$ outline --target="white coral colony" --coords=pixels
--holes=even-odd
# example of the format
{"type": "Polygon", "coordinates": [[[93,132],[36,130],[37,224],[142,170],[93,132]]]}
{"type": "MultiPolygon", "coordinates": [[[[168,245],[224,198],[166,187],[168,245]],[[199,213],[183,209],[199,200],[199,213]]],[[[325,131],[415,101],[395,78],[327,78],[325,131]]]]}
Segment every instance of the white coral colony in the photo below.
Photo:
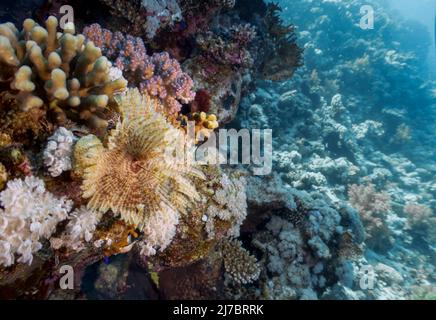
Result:
{"type": "Polygon", "coordinates": [[[42,248],[41,240],[49,239],[56,229],[56,225],[67,218],[68,214],[72,207],[72,202],[62,198],[57,198],[46,190],[43,181],[38,178],[32,176],[27,177],[23,180],[17,179],[8,182],[7,187],[4,191],[0,193],[0,204],[5,209],[0,209],[0,265],[7,267],[13,265],[18,256],[17,262],[31,264],[33,260],[33,254],[42,248]]]}

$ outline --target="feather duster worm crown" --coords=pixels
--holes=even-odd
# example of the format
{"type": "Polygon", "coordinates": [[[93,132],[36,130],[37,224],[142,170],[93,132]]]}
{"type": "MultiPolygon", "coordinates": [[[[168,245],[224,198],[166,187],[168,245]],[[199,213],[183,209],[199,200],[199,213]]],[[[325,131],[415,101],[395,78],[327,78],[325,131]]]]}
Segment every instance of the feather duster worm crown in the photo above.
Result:
{"type": "Polygon", "coordinates": [[[89,199],[88,208],[104,212],[110,210],[119,215],[126,222],[144,230],[154,229],[147,225],[152,221],[159,221],[158,217],[164,217],[169,224],[178,224],[179,213],[184,213],[187,207],[194,201],[199,200],[199,196],[191,179],[195,176],[202,177],[202,173],[187,162],[168,161],[166,157],[167,148],[179,147],[184,148],[187,143],[187,139],[183,131],[175,128],[166,120],[165,116],[155,111],[155,106],[149,97],[141,95],[136,88],[117,97],[122,119],[109,135],[107,147],[96,137],[91,135],[80,139],[75,148],[75,161],[76,169],[83,174],[83,185],[84,197],[89,199]]]}

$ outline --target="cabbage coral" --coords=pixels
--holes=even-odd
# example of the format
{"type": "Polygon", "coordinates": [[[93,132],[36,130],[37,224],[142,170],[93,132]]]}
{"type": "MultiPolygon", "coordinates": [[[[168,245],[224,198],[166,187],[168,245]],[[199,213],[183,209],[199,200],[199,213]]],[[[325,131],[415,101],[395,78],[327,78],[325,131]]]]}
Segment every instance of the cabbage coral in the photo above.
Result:
{"type": "Polygon", "coordinates": [[[127,84],[125,79],[110,80],[110,62],[92,42],[86,42],[83,35],[75,35],[74,25],[68,23],[63,33],[57,33],[58,22],[56,18],[52,16],[46,20],[46,29],[39,25],[33,19],[26,19],[23,24],[23,29],[19,30],[11,23],[0,24],[0,78],[10,87],[5,90],[0,90],[3,102],[4,120],[1,127],[9,127],[8,122],[20,121],[27,127],[33,122],[41,122],[45,120],[47,110],[56,123],[65,124],[68,118],[77,121],[83,120],[99,128],[105,127],[104,114],[113,101],[113,94],[125,88],[127,84]],[[10,107],[5,110],[5,105],[10,107]]]}
{"type": "Polygon", "coordinates": [[[120,214],[122,219],[127,223],[133,225],[144,232],[149,254],[154,253],[154,248],[165,248],[174,235],[179,215],[184,212],[190,203],[200,198],[190,178],[196,176],[201,178],[201,173],[184,161],[175,161],[168,158],[170,151],[180,147],[183,151],[187,145],[186,136],[182,131],[173,127],[162,114],[155,111],[155,107],[150,98],[142,95],[135,89],[127,92],[118,99],[122,120],[110,134],[106,147],[94,135],[87,136],[78,141],[75,150],[76,165],[83,176],[83,196],[89,199],[88,208],[103,212],[111,210],[116,214],[120,214]]]}

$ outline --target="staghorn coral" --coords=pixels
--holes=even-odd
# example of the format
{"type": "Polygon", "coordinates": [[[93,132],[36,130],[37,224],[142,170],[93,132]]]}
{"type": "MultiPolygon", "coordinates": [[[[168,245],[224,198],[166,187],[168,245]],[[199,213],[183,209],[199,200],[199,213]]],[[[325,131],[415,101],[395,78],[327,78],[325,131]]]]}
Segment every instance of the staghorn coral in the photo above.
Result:
{"type": "Polygon", "coordinates": [[[0,200],[1,204],[4,209],[0,210],[0,265],[7,266],[12,266],[15,262],[32,264],[33,259],[33,254],[42,248],[42,241],[49,238],[55,232],[57,224],[66,219],[72,206],[71,202],[63,198],[56,198],[50,193],[46,191],[43,181],[38,178],[33,177],[27,177],[23,180],[16,179],[8,182],[7,189],[0,193],[0,200]],[[20,257],[15,261],[16,256],[20,257]]]}
{"type": "Polygon", "coordinates": [[[260,274],[261,269],[255,257],[251,255],[247,250],[242,247],[242,242],[238,240],[233,239],[231,240],[224,240],[220,245],[220,250],[223,258],[225,271],[231,280],[237,283],[242,284],[247,284],[257,280],[260,274]]]}
{"type": "Polygon", "coordinates": [[[117,68],[121,69],[124,76],[129,82],[129,84],[138,87],[142,93],[146,93],[152,97],[156,98],[163,105],[165,113],[172,114],[179,112],[182,108],[182,104],[187,104],[194,100],[195,94],[192,90],[193,86],[193,82],[189,75],[183,72],[179,64],[175,59],[171,59],[168,53],[164,52],[160,53],[156,53],[151,56],[147,55],[144,43],[140,38],[136,38],[129,35],[124,35],[120,32],[112,33],[108,30],[101,28],[97,23],[85,28],[83,32],[85,36],[96,44],[108,58],[114,61],[117,68]]]}
{"type": "Polygon", "coordinates": [[[68,171],[72,169],[72,155],[73,147],[75,140],[74,134],[70,131],[63,127],[59,127],[51,137],[49,137],[47,145],[43,153],[44,163],[52,177],[57,177],[61,175],[63,171],[68,171]]]}
{"type": "Polygon", "coordinates": [[[164,249],[169,243],[174,235],[174,231],[179,215],[185,213],[188,206],[191,202],[199,199],[199,195],[191,183],[191,177],[202,177],[201,173],[188,163],[184,161],[176,161],[172,156],[174,150],[184,150],[187,144],[183,131],[175,128],[167,121],[163,115],[155,111],[153,101],[147,96],[142,96],[136,88],[118,97],[118,101],[122,116],[122,121],[118,123],[116,129],[111,130],[106,147],[95,136],[87,136],[78,141],[75,152],[75,158],[77,166],[83,175],[83,196],[89,199],[88,208],[103,212],[111,210],[116,214],[120,214],[122,219],[127,223],[135,226],[143,232],[148,253],[153,254],[157,248],[164,249]],[[111,166],[106,165],[111,162],[111,166]]]}
{"type": "MultiPolygon", "coordinates": [[[[127,86],[125,79],[109,80],[109,69],[111,65],[106,57],[102,56],[101,51],[91,42],[86,43],[83,35],[75,35],[74,25],[68,24],[63,33],[57,34],[58,20],[52,16],[46,20],[46,29],[31,19],[26,19],[23,24],[23,30],[19,31],[13,24],[7,23],[0,25],[0,77],[9,84],[10,88],[2,91],[3,99],[10,101],[9,108],[2,107],[2,112],[6,121],[2,121],[2,127],[7,126],[9,122],[15,122],[19,121],[27,126],[32,125],[23,123],[29,120],[38,124],[44,121],[47,112],[56,123],[65,124],[68,118],[77,121],[85,121],[99,128],[105,128],[107,124],[104,118],[105,110],[111,106],[113,94],[127,86]],[[35,114],[29,118],[26,113],[35,114]]],[[[30,127],[34,133],[38,133],[37,129],[30,127]]]]}
{"type": "Polygon", "coordinates": [[[391,200],[389,194],[382,192],[377,192],[372,184],[366,185],[360,185],[352,184],[348,190],[348,195],[350,203],[360,214],[363,223],[365,227],[368,238],[365,242],[371,247],[380,249],[390,245],[390,232],[384,218],[391,208],[390,202],[391,200]]]}

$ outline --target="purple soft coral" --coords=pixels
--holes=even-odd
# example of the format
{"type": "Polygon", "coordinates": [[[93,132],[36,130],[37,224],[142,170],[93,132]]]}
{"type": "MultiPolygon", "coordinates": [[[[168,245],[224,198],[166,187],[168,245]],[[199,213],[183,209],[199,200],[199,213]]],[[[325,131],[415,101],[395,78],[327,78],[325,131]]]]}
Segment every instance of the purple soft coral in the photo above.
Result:
{"type": "Polygon", "coordinates": [[[83,30],[83,34],[97,46],[102,50],[103,54],[113,61],[116,67],[122,70],[124,76],[128,80],[130,85],[137,86],[141,91],[145,91],[150,95],[159,99],[169,114],[173,114],[179,112],[183,104],[188,104],[194,100],[196,94],[192,90],[194,84],[189,75],[183,72],[177,60],[171,58],[167,52],[156,53],[151,56],[147,55],[146,49],[143,41],[139,38],[117,32],[113,33],[97,24],[93,24],[83,30]]]}

